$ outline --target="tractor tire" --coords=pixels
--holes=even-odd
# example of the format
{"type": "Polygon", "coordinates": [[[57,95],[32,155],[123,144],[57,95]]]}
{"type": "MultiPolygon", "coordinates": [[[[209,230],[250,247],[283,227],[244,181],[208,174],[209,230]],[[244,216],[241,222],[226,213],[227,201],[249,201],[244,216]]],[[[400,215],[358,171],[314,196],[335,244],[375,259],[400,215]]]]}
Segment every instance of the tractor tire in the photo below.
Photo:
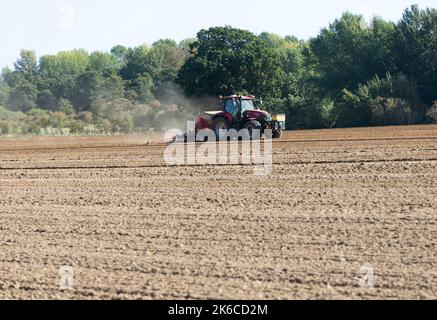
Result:
{"type": "Polygon", "coordinates": [[[272,133],[272,138],[275,139],[281,139],[283,134],[283,130],[274,130],[272,133]]]}
{"type": "Polygon", "coordinates": [[[262,135],[262,126],[259,122],[255,120],[251,120],[246,123],[244,127],[246,129],[249,131],[249,136],[251,140],[253,140],[260,139],[262,135]],[[258,135],[254,135],[254,130],[259,130],[259,137],[258,135]]]}
{"type": "Polygon", "coordinates": [[[221,141],[223,136],[222,133],[223,131],[227,131],[226,132],[231,129],[231,126],[229,122],[226,118],[222,117],[217,117],[213,122],[213,129],[216,135],[217,141],[221,141]]]}

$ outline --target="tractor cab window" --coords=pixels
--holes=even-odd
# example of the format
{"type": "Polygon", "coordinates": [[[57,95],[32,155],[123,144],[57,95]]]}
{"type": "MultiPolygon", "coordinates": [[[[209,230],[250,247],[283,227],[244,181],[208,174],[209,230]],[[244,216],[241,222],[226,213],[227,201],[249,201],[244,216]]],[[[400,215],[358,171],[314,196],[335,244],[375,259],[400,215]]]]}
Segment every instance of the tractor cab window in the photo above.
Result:
{"type": "Polygon", "coordinates": [[[256,110],[256,108],[254,104],[253,100],[242,100],[242,103],[241,108],[242,112],[249,110],[256,110]]]}
{"type": "Polygon", "coordinates": [[[238,111],[238,108],[237,101],[233,99],[230,99],[226,101],[225,106],[225,111],[229,113],[234,114],[238,111]]]}

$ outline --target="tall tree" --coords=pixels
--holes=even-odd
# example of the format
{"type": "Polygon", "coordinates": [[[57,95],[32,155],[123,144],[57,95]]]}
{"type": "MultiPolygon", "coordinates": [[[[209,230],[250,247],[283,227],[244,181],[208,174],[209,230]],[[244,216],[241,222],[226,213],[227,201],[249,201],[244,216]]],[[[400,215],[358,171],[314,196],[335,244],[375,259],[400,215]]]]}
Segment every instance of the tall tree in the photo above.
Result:
{"type": "Polygon", "coordinates": [[[239,93],[251,93],[264,96],[278,96],[281,73],[278,54],[263,40],[248,31],[226,27],[218,27],[200,31],[197,36],[197,41],[191,45],[192,56],[185,62],[178,75],[178,81],[188,94],[203,95],[201,94],[213,95],[239,93]]]}
{"type": "Polygon", "coordinates": [[[18,59],[14,64],[15,71],[18,72],[28,75],[33,75],[33,76],[37,73],[38,69],[37,57],[36,56],[35,52],[30,50],[21,50],[20,55],[18,59]]]}
{"type": "Polygon", "coordinates": [[[417,6],[413,6],[404,12],[403,17],[398,24],[397,29],[397,47],[394,53],[398,58],[397,64],[402,72],[417,82],[423,101],[430,104],[437,99],[437,9],[432,9],[420,10],[417,6]]]}
{"type": "Polygon", "coordinates": [[[151,93],[154,88],[154,84],[153,80],[157,78],[159,74],[161,65],[161,57],[158,55],[147,46],[141,46],[134,48],[129,48],[126,54],[126,64],[120,71],[121,78],[126,81],[127,97],[133,100],[142,102],[143,103],[152,100],[151,93]]]}
{"type": "Polygon", "coordinates": [[[159,85],[163,82],[170,82],[174,81],[176,77],[179,70],[183,64],[185,60],[184,55],[182,50],[178,48],[177,43],[173,40],[166,39],[164,40],[159,40],[153,44],[151,54],[155,55],[158,60],[159,58],[159,71],[155,80],[155,85],[159,85]]]}
{"type": "Polygon", "coordinates": [[[0,76],[0,106],[6,106],[8,101],[10,87],[9,86],[5,80],[4,77],[4,75],[11,71],[6,68],[4,68],[0,76]]]}
{"type": "Polygon", "coordinates": [[[116,45],[118,46],[113,47],[110,52],[117,62],[118,66],[118,69],[121,69],[126,63],[126,54],[128,50],[125,46],[120,45],[116,45]]]}
{"type": "Polygon", "coordinates": [[[89,66],[88,64],[89,69],[99,72],[102,76],[110,76],[116,74],[118,71],[119,64],[115,56],[102,52],[96,51],[91,53],[89,57],[89,66]]]}
{"type": "Polygon", "coordinates": [[[158,72],[159,65],[159,61],[156,56],[150,54],[151,50],[148,46],[144,45],[137,47],[133,48],[129,48],[126,53],[126,62],[125,66],[121,69],[120,73],[123,79],[129,81],[134,81],[142,76],[147,75],[154,77],[158,72]]]}
{"type": "Polygon", "coordinates": [[[391,55],[392,51],[392,39],[394,32],[394,25],[377,18],[373,20],[370,27],[361,15],[354,15],[350,13],[345,13],[341,18],[336,20],[327,28],[323,29],[318,36],[310,41],[310,47],[315,57],[318,64],[318,68],[322,73],[324,81],[323,85],[329,90],[336,90],[337,94],[344,88],[352,89],[357,88],[360,83],[364,83],[368,81],[375,75],[383,76],[387,71],[394,71],[391,55]]]}
{"type": "MultiPolygon", "coordinates": [[[[40,90],[48,89],[54,94],[56,98],[66,98],[72,101],[74,101],[76,97],[76,93],[75,91],[77,78],[87,70],[89,63],[89,56],[87,52],[83,50],[72,50],[74,51],[61,52],[55,55],[48,55],[40,58],[39,67],[39,86],[40,90]]],[[[79,104],[74,106],[79,107],[79,104]]]]}
{"type": "Polygon", "coordinates": [[[4,70],[3,76],[10,89],[8,93],[8,104],[13,111],[27,111],[37,106],[36,105],[38,92],[37,85],[37,77],[38,67],[36,55],[33,51],[26,50],[22,50],[18,59],[14,65],[14,71],[4,70]]]}

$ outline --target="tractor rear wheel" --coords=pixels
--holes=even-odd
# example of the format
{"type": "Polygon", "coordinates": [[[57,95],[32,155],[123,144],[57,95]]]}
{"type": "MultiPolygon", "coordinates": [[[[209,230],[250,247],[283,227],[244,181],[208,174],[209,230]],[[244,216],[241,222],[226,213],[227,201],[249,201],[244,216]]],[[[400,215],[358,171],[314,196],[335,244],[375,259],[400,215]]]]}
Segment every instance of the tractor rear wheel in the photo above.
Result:
{"type": "Polygon", "coordinates": [[[244,127],[246,129],[249,131],[249,136],[251,140],[260,139],[262,134],[262,126],[259,122],[255,120],[251,120],[246,123],[244,127]]]}
{"type": "Polygon", "coordinates": [[[227,134],[228,130],[232,129],[231,128],[231,126],[229,122],[226,118],[222,117],[218,117],[214,120],[213,124],[213,128],[216,135],[218,141],[223,141],[224,138],[227,134]]]}

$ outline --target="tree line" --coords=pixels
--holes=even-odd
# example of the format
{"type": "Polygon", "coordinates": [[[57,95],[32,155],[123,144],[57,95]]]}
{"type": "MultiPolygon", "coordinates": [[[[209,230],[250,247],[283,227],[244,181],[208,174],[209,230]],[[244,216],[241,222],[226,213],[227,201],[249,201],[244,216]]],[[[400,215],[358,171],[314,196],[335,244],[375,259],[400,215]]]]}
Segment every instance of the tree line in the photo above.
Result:
{"type": "Polygon", "coordinates": [[[368,23],[359,15],[346,12],[310,40],[300,40],[292,36],[283,37],[267,32],[256,35],[248,31],[227,27],[216,27],[199,31],[196,38],[177,42],[169,39],[156,41],[152,46],[144,45],[132,48],[116,46],[107,52],[76,50],[43,56],[38,59],[33,51],[23,49],[13,68],[3,68],[0,79],[0,134],[103,134],[168,129],[181,120],[194,117],[197,111],[211,108],[208,97],[231,94],[253,94],[264,99],[264,107],[272,112],[287,114],[287,129],[299,129],[432,123],[437,121],[437,10],[412,7],[404,11],[402,18],[396,23],[375,17],[368,23]]]}

